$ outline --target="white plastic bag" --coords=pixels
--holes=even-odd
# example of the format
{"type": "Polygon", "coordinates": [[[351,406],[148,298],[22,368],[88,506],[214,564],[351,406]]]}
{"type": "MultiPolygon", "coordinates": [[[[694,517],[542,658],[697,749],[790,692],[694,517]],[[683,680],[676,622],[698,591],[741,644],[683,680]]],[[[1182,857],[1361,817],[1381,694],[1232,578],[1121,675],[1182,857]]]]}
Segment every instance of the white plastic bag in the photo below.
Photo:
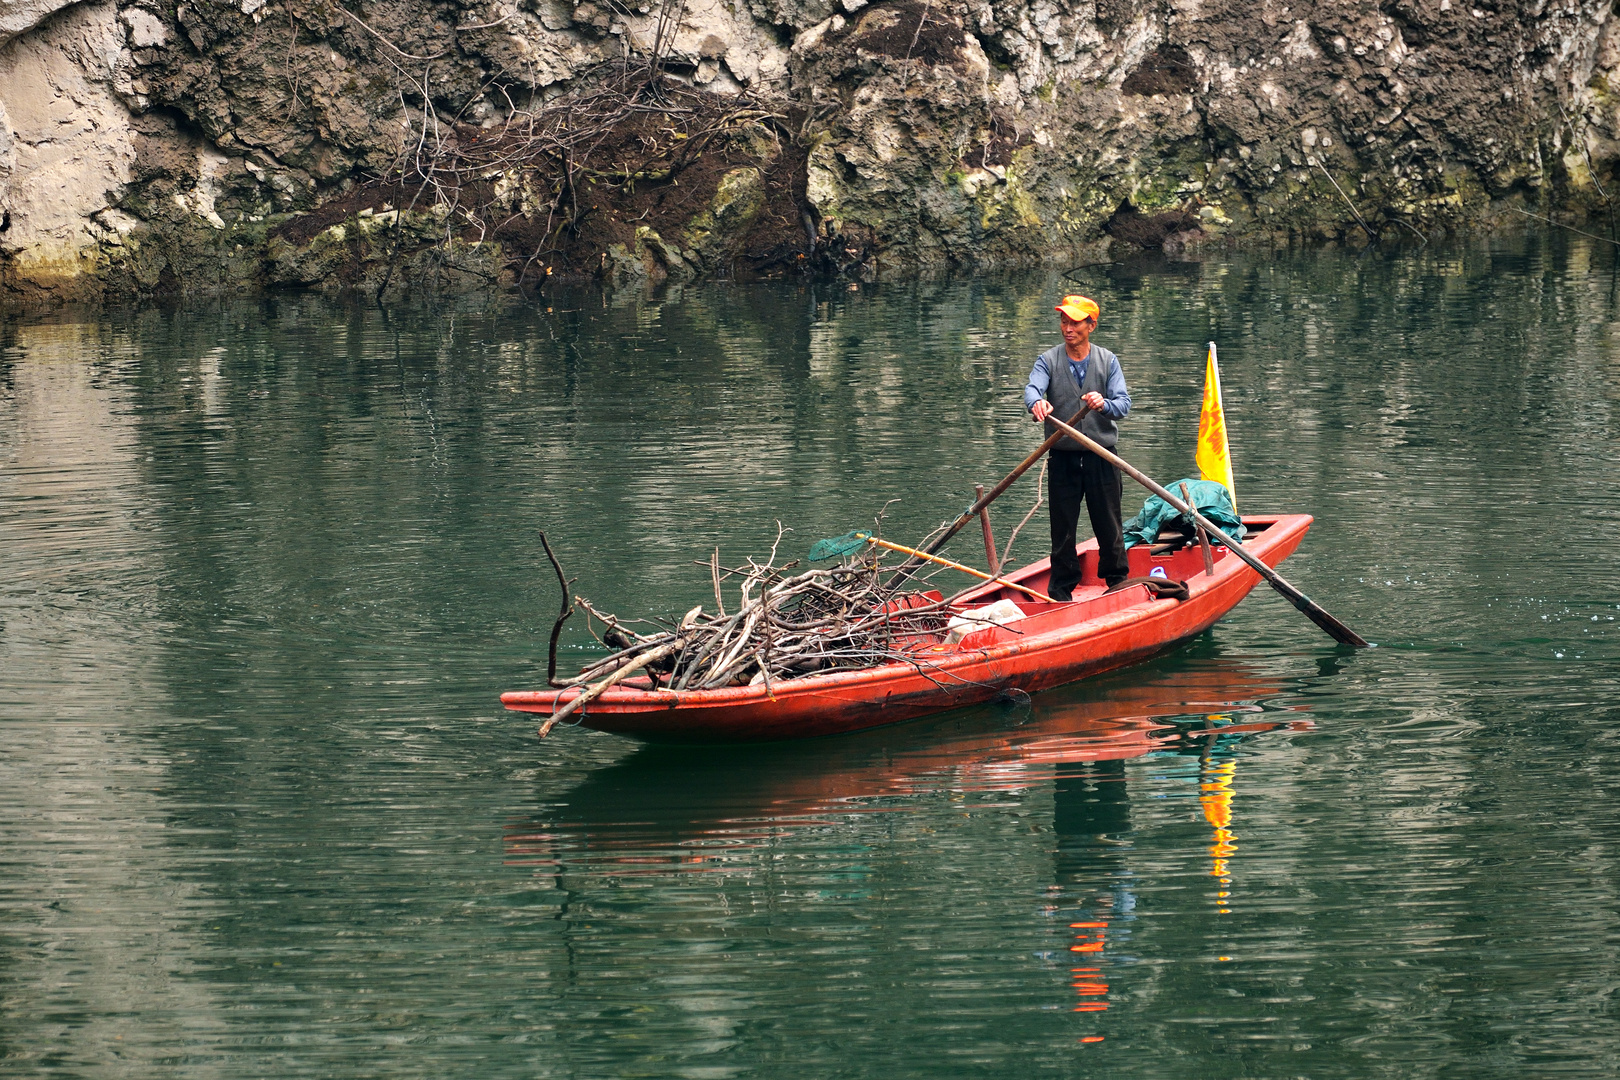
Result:
{"type": "Polygon", "coordinates": [[[1027,616],[1016,603],[1009,599],[1002,599],[992,604],[962,612],[951,619],[946,628],[946,644],[955,645],[967,635],[991,625],[1003,625],[1023,619],[1027,616]]]}

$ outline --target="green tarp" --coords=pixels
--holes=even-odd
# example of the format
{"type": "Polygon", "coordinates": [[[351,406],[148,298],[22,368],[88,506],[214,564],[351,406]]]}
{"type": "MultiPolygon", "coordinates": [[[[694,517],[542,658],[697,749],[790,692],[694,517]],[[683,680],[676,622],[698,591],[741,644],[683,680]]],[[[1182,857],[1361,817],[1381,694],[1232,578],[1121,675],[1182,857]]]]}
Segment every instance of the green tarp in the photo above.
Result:
{"type": "MultiPolygon", "coordinates": [[[[1235,540],[1240,541],[1245,537],[1244,527],[1235,513],[1229,493],[1223,485],[1212,481],[1186,479],[1164,486],[1179,497],[1181,483],[1187,486],[1194,506],[1201,515],[1222,529],[1235,540]]],[[[1138,544],[1156,542],[1161,527],[1181,517],[1178,511],[1157,496],[1151,496],[1138,515],[1125,523],[1124,532],[1126,548],[1138,544]]],[[[1191,522],[1185,522],[1186,530],[1191,532],[1191,522]]]]}

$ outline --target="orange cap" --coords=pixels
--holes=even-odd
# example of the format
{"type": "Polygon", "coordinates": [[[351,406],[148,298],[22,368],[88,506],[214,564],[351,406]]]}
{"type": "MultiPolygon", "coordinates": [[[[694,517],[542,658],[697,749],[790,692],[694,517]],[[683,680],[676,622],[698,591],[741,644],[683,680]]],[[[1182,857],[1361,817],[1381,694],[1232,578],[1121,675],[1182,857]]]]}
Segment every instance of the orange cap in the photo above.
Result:
{"type": "Polygon", "coordinates": [[[1100,312],[1097,303],[1093,300],[1082,295],[1074,294],[1065,296],[1055,310],[1060,312],[1077,322],[1089,317],[1095,320],[1099,317],[1100,312]]]}

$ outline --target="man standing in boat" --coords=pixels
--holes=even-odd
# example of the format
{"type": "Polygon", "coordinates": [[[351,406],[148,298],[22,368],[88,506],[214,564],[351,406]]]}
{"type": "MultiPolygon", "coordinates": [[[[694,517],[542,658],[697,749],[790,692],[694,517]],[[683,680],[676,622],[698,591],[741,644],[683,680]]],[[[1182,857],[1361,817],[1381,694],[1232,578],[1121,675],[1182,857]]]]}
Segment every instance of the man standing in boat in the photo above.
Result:
{"type": "MultiPolygon", "coordinates": [[[[1081,432],[1104,447],[1113,448],[1117,440],[1117,422],[1129,413],[1131,401],[1117,355],[1090,342],[1100,312],[1096,302],[1082,295],[1068,295],[1056,307],[1064,342],[1038,356],[1024,391],[1024,404],[1035,420],[1044,423],[1049,436],[1058,432],[1049,415],[1068,420],[1085,405],[1091,408],[1079,425],[1081,432]]],[[[1121,514],[1122,481],[1118,470],[1065,435],[1049,453],[1048,497],[1052,545],[1049,593],[1055,600],[1068,601],[1082,574],[1076,550],[1076,533],[1080,506],[1084,500],[1099,550],[1099,574],[1110,587],[1129,577],[1121,514]]]]}

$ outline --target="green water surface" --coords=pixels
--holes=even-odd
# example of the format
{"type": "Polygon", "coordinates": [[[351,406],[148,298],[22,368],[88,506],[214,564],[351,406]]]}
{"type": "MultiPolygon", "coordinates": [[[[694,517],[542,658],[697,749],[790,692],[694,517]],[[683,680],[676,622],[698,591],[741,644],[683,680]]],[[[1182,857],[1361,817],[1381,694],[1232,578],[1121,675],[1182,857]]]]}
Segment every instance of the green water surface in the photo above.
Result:
{"type": "MultiPolygon", "coordinates": [[[[0,322],[0,1075],[38,1077],[1613,1077],[1620,1059],[1620,274],[1608,244],[1529,238],[1442,249],[1217,257],[943,283],[710,285],[647,297],[558,292],[531,300],[377,309],[296,296],[205,310],[41,315],[0,322]],[[580,594],[624,616],[675,616],[710,596],[706,558],[763,557],[782,522],[789,556],[885,514],[887,535],[919,538],[1036,445],[1019,396],[1034,354],[1056,341],[1052,303],[1076,287],[1102,302],[1098,342],[1120,354],[1136,402],[1119,444],[1126,458],[1165,482],[1191,473],[1206,340],[1220,343],[1240,509],[1317,515],[1287,575],[1378,648],[1344,650],[1263,588],[1206,635],[1143,666],[1045,694],[839,739],[749,748],[663,749],[574,728],[538,742],[532,719],[501,710],[500,691],[541,686],[557,592],[538,538],[547,529],[580,594]]],[[[994,511],[1003,539],[1035,497],[1031,476],[994,511]]],[[[563,635],[563,665],[577,665],[592,646],[577,618],[563,635]]],[[[1044,510],[1016,544],[1015,563],[1043,555],[1044,510]]],[[[981,562],[976,529],[949,552],[981,562]]]]}

